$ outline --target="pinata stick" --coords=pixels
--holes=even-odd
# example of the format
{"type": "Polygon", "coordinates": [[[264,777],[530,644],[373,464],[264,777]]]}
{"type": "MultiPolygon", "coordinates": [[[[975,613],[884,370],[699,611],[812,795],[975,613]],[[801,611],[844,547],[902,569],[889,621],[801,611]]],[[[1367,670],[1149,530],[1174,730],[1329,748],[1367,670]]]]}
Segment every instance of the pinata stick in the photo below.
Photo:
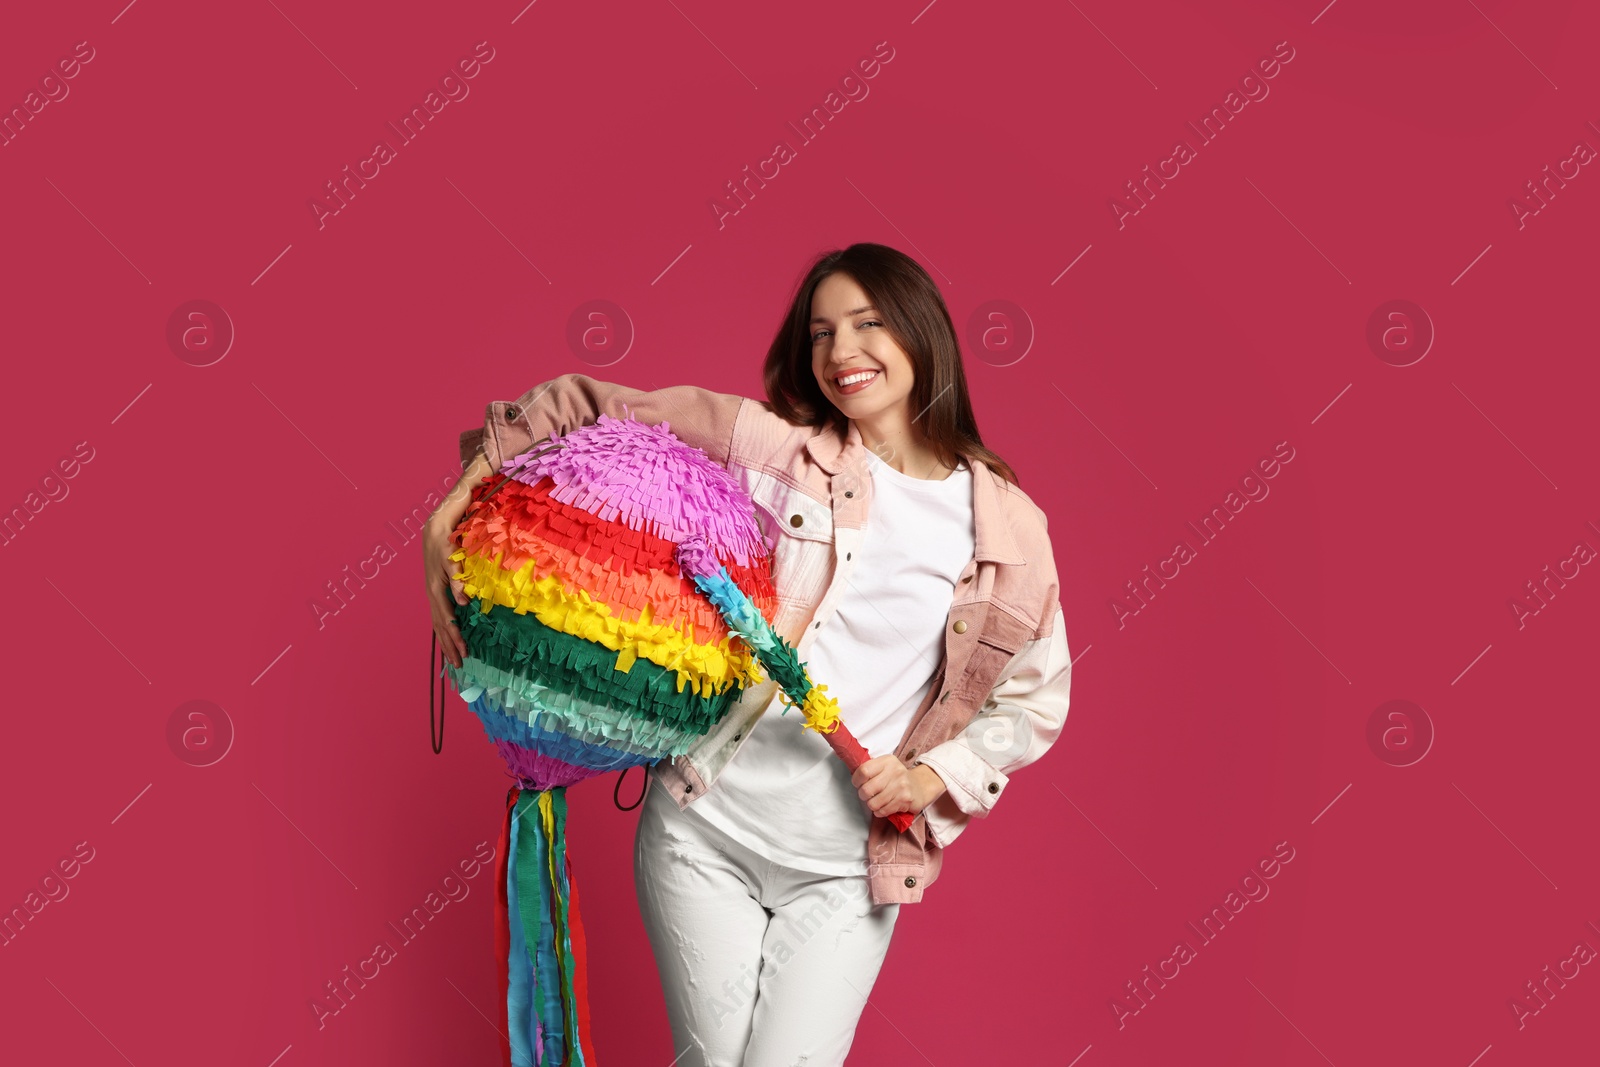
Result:
{"type": "MultiPolygon", "coordinates": [[[[833,730],[820,731],[824,739],[852,772],[869,758],[868,752],[864,749],[845,725],[839,720],[833,730]]],[[[907,812],[894,812],[886,816],[899,831],[907,831],[914,821],[914,816],[907,812]]],[[[808,719],[805,725],[811,725],[808,719]]]]}
{"type": "MultiPolygon", "coordinates": [[[[801,707],[805,727],[819,732],[852,773],[870,757],[839,717],[838,703],[826,694],[827,687],[813,682],[794,648],[776,632],[729,575],[705,539],[696,535],[678,544],[677,557],[680,566],[718,611],[730,629],[742,638],[780,688],[780,698],[785,704],[801,707]]],[[[915,817],[909,812],[893,812],[887,816],[898,831],[908,831],[915,817]]]]}

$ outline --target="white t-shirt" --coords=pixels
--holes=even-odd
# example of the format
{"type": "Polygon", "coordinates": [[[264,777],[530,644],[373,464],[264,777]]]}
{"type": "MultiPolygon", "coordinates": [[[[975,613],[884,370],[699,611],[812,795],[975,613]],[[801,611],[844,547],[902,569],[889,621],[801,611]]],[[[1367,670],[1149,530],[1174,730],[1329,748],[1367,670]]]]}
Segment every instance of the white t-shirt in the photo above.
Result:
{"type": "MultiPolygon", "coordinates": [[[[921,479],[900,472],[869,452],[872,497],[862,547],[835,611],[815,633],[805,658],[810,677],[839,702],[840,718],[872,757],[896,749],[927,691],[943,654],[944,629],[958,579],[975,552],[972,473],[966,463],[942,480],[921,479]]],[[[738,751],[707,792],[688,806],[726,834],[772,861],[801,870],[840,875],[866,874],[870,812],[850,780],[851,772],[816,731],[803,729],[801,710],[773,699],[738,751]]]]}

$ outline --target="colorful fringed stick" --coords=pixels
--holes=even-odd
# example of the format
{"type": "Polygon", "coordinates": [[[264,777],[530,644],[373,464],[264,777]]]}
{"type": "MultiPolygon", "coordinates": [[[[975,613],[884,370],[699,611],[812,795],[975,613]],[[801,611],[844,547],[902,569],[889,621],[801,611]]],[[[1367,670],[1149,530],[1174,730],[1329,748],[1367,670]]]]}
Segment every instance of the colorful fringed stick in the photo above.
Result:
{"type": "MultiPolygon", "coordinates": [[[[780,688],[780,699],[791,706],[800,706],[806,727],[819,732],[852,772],[870,757],[839,717],[838,703],[826,694],[826,686],[814,683],[794,647],[773,630],[769,622],[735,583],[703,537],[691,536],[678,544],[679,565],[721,613],[730,630],[742,637],[780,688]]],[[[908,812],[894,812],[886,817],[902,832],[910,828],[916,817],[908,812]]]]}

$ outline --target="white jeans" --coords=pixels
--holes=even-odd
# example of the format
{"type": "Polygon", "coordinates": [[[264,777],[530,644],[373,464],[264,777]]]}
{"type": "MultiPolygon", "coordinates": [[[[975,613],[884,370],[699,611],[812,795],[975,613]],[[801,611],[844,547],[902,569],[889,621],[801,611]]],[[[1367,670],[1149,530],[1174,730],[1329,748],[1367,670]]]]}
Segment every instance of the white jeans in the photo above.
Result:
{"type": "Polygon", "coordinates": [[[889,944],[900,904],[872,905],[865,876],[814,874],[773,863],[723,834],[690,808],[682,811],[653,778],[638,823],[635,846],[636,892],[661,979],[674,1040],[675,1067],[836,1067],[843,1064],[889,944]]]}

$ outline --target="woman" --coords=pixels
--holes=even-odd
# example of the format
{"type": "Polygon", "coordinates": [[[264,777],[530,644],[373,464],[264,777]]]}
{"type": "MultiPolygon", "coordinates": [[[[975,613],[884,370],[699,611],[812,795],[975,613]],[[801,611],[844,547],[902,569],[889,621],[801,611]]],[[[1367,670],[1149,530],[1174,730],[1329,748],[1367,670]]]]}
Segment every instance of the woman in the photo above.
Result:
{"type": "Polygon", "coordinates": [[[570,373],[537,386],[515,402],[491,404],[484,428],[461,435],[468,471],[429,524],[426,553],[434,629],[453,664],[466,654],[450,602],[466,603],[449,557],[469,488],[536,440],[610,415],[660,423],[728,468],[750,494],[771,544],[778,608],[773,627],[791,641],[871,757],[852,774],[767,682],[751,688],[686,755],[654,765],[635,843],[636,889],[664,988],[679,1064],[713,1067],[842,1064],[886,952],[901,903],[918,902],[969,819],[987,815],[1013,772],[1037,760],[1058,738],[1067,713],[1070,663],[1045,515],[1017,488],[1015,473],[979,438],[950,316],[934,282],[913,259],[882,245],[863,243],[821,255],[806,275],[766,358],[767,403],[686,385],[644,392],[570,373]],[[899,833],[885,816],[898,811],[918,816],[909,831],[899,833]]]}

